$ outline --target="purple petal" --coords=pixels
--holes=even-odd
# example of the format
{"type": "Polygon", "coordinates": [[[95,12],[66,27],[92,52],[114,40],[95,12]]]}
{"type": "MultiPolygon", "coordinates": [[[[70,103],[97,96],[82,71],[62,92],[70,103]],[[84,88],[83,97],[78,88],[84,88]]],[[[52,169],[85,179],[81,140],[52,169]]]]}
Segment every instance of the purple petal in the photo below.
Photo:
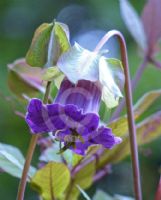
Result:
{"type": "Polygon", "coordinates": [[[80,109],[84,112],[82,113],[93,112],[98,113],[99,108],[101,99],[101,89],[98,83],[85,80],[80,80],[76,85],[72,84],[69,80],[65,79],[64,79],[60,87],[59,93],[58,94],[55,100],[55,103],[59,103],[63,105],[67,105],[70,104],[75,105],[80,109]]]}
{"type": "Polygon", "coordinates": [[[84,140],[88,140],[88,137],[95,131],[96,131],[97,128],[99,124],[99,117],[97,115],[93,114],[87,114],[84,118],[79,125],[76,130],[77,130],[78,133],[82,136],[83,136],[84,140]]]}
{"type": "Polygon", "coordinates": [[[66,115],[75,121],[79,121],[78,122],[82,120],[84,116],[81,111],[81,110],[76,107],[77,106],[71,105],[66,105],[65,107],[65,111],[66,115]]]}
{"type": "Polygon", "coordinates": [[[101,126],[103,127],[101,127],[96,131],[98,132],[93,135],[95,135],[93,139],[92,137],[92,142],[96,144],[100,144],[104,146],[106,148],[111,149],[114,145],[118,144],[123,140],[119,137],[115,137],[112,132],[110,128],[108,128],[101,126]]]}
{"type": "Polygon", "coordinates": [[[72,146],[69,148],[76,153],[81,155],[85,155],[85,153],[88,148],[91,144],[88,140],[87,140],[83,142],[82,143],[83,137],[81,141],[80,137],[82,136],[76,135],[78,136],[73,135],[71,130],[67,129],[68,130],[64,130],[60,131],[57,135],[57,139],[58,137],[60,140],[60,141],[64,142],[65,146],[66,145],[69,143],[73,143],[74,145],[74,147],[72,146]]]}
{"type": "Polygon", "coordinates": [[[47,127],[42,116],[42,114],[43,106],[41,101],[37,99],[32,99],[29,104],[28,107],[28,111],[26,115],[26,121],[30,128],[33,133],[38,133],[40,130],[40,132],[47,131],[47,127]],[[38,125],[42,124],[41,125],[41,126],[38,125]]]}
{"type": "Polygon", "coordinates": [[[93,131],[97,129],[99,122],[99,116],[94,113],[92,113],[82,114],[81,110],[76,107],[77,106],[71,105],[67,105],[63,108],[65,108],[66,119],[64,118],[66,124],[69,128],[76,129],[80,134],[84,132],[84,129],[87,129],[89,131],[93,131]]]}
{"type": "Polygon", "coordinates": [[[50,131],[59,130],[66,128],[66,125],[64,119],[64,115],[65,115],[64,111],[64,107],[62,105],[58,104],[48,104],[50,105],[46,105],[47,109],[48,116],[49,120],[48,118],[48,124],[50,120],[50,127],[51,127],[50,131]]]}
{"type": "Polygon", "coordinates": [[[89,113],[85,115],[83,120],[81,124],[88,129],[89,132],[95,131],[97,128],[99,124],[99,116],[97,114],[93,113],[89,113]]]}
{"type": "Polygon", "coordinates": [[[95,114],[94,113],[82,114],[81,110],[77,109],[78,108],[74,105],[68,105],[64,106],[59,104],[54,104],[44,105],[41,100],[37,99],[32,99],[29,104],[28,109],[28,111],[26,115],[26,121],[31,129],[32,133],[41,133],[55,131],[65,129],[71,129],[76,130],[82,134],[87,130],[89,132],[97,129],[99,122],[99,117],[95,114]]]}
{"type": "Polygon", "coordinates": [[[56,136],[61,142],[66,142],[64,143],[68,142],[72,142],[72,138],[71,131],[70,129],[64,129],[66,130],[62,130],[58,132],[56,136]]]}
{"type": "Polygon", "coordinates": [[[72,150],[76,153],[84,156],[86,152],[86,151],[91,144],[90,142],[85,142],[83,143],[79,141],[78,140],[75,144],[75,148],[71,147],[72,150]]]}
{"type": "Polygon", "coordinates": [[[29,104],[28,107],[28,111],[26,115],[26,121],[30,128],[33,134],[34,133],[42,133],[46,132],[55,131],[59,129],[63,129],[66,127],[63,121],[59,116],[59,112],[62,110],[62,106],[58,104],[47,105],[43,105],[41,100],[37,99],[32,99],[29,104]]]}

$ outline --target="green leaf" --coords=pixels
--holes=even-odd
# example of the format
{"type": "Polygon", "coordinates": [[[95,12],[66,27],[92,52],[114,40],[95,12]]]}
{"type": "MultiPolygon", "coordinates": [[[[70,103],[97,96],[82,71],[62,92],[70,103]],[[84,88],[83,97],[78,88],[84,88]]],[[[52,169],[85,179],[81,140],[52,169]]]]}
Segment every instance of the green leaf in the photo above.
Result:
{"type": "Polygon", "coordinates": [[[139,116],[147,110],[154,102],[157,98],[161,96],[161,90],[155,90],[151,91],[147,93],[135,104],[134,108],[136,116],[139,116]]]}
{"type": "Polygon", "coordinates": [[[54,80],[62,74],[56,66],[55,67],[51,67],[47,69],[43,76],[43,80],[46,81],[53,81],[54,80]]]}
{"type": "Polygon", "coordinates": [[[99,162],[97,166],[98,169],[101,168],[106,165],[110,163],[114,163],[118,162],[122,159],[127,155],[130,153],[129,145],[128,134],[128,127],[127,116],[124,116],[117,119],[108,125],[112,130],[113,133],[117,136],[121,137],[123,139],[122,143],[121,143],[113,148],[114,149],[105,149],[103,155],[102,153],[99,159],[99,162]]]}
{"type": "Polygon", "coordinates": [[[76,200],[77,200],[78,197],[80,193],[79,188],[78,190],[77,185],[79,185],[79,187],[83,189],[87,189],[92,183],[93,181],[93,177],[95,173],[95,162],[92,162],[90,163],[80,170],[75,174],[74,175],[72,178],[71,182],[66,192],[67,193],[66,196],[66,200],[71,200],[69,199],[76,200]]]}
{"type": "Polygon", "coordinates": [[[36,66],[38,67],[42,67],[46,64],[47,60],[47,56],[48,46],[50,38],[50,35],[53,27],[53,23],[44,23],[38,27],[35,32],[33,37],[31,45],[28,51],[26,56],[26,60],[28,64],[34,67],[36,66]]]}
{"type": "Polygon", "coordinates": [[[161,111],[159,111],[145,119],[141,122],[137,124],[137,140],[139,145],[142,145],[150,142],[156,139],[161,136],[161,111]]]}
{"type": "Polygon", "coordinates": [[[123,143],[121,143],[112,149],[111,150],[105,149],[103,153],[100,157],[99,160],[99,164],[97,166],[97,170],[102,168],[104,166],[111,163],[116,163],[123,159],[124,158],[131,153],[130,152],[129,140],[128,136],[124,137],[124,138],[122,142],[123,143]]]}
{"type": "Polygon", "coordinates": [[[64,78],[63,72],[62,74],[56,66],[55,67],[51,67],[47,69],[43,76],[43,80],[46,81],[54,81],[57,88],[59,88],[61,83],[64,78]]]}
{"type": "Polygon", "coordinates": [[[89,159],[93,154],[94,156],[101,147],[102,149],[102,145],[96,145],[88,147],[88,149],[86,153],[86,157],[85,155],[84,160],[87,159],[89,159]]]}
{"type": "Polygon", "coordinates": [[[83,158],[83,156],[76,154],[71,150],[66,150],[63,154],[63,156],[67,163],[73,166],[73,167],[79,163],[83,158]]]}
{"type": "MultiPolygon", "coordinates": [[[[56,22],[54,27],[55,31],[55,34],[56,38],[58,41],[59,46],[60,50],[60,54],[59,56],[63,53],[69,50],[70,46],[69,39],[69,31],[68,26],[62,23],[60,23],[56,22]]],[[[56,62],[58,59],[57,57],[57,59],[56,62]]]]}
{"type": "Polygon", "coordinates": [[[79,171],[79,172],[75,174],[74,179],[74,183],[78,185],[83,189],[85,189],[89,187],[92,183],[93,179],[93,176],[95,172],[95,162],[92,162],[86,166],[79,171]]]}
{"type": "MultiPolygon", "coordinates": [[[[5,144],[0,143],[0,168],[6,172],[7,173],[15,177],[20,178],[21,178],[23,168],[25,160],[22,154],[19,149],[13,146],[5,144]]],[[[30,167],[28,174],[28,178],[31,178],[34,174],[36,171],[37,170],[33,167],[30,167]]]]}
{"type": "MultiPolygon", "coordinates": [[[[128,155],[130,154],[130,148],[128,131],[128,127],[127,116],[123,116],[123,117],[117,119],[108,125],[112,130],[113,133],[117,136],[122,137],[123,140],[122,143],[116,146],[112,149],[111,150],[105,149],[103,154],[100,156],[98,166],[97,164],[97,169],[100,169],[106,165],[110,163],[116,163],[123,159],[128,155]]],[[[156,139],[161,136],[161,113],[157,112],[136,125],[137,131],[137,137],[138,145],[142,145],[150,142],[156,139]]],[[[161,95],[161,91],[159,90],[155,90],[145,94],[137,103],[134,108],[135,116],[135,118],[137,118],[150,107],[155,100],[161,95]]]]}
{"type": "Polygon", "coordinates": [[[63,196],[64,192],[69,184],[70,182],[70,172],[69,170],[64,164],[60,163],[53,162],[49,162],[47,165],[36,172],[35,176],[32,179],[32,183],[31,181],[32,187],[33,187],[38,190],[39,193],[40,191],[42,198],[43,196],[43,200],[51,200],[56,198],[60,198],[63,196]]]}
{"type": "MultiPolygon", "coordinates": [[[[137,141],[139,146],[151,142],[161,136],[161,113],[160,111],[156,113],[155,113],[136,125],[137,131],[137,141]]],[[[97,166],[98,169],[110,163],[117,163],[128,155],[130,154],[130,147],[129,140],[129,136],[127,132],[122,132],[121,135],[123,140],[122,143],[118,145],[111,150],[105,149],[103,154],[101,155],[99,159],[99,163],[97,166]]],[[[120,135],[120,133],[116,131],[116,133],[114,128],[114,133],[120,135]]],[[[120,118],[119,121],[120,123],[120,118]]],[[[122,130],[124,129],[119,129],[122,130]]]]}
{"type": "Polygon", "coordinates": [[[102,99],[105,103],[108,108],[112,108],[118,105],[120,97],[122,97],[122,93],[121,93],[120,89],[123,88],[125,80],[124,79],[124,74],[121,62],[119,60],[115,59],[106,59],[106,58],[102,56],[100,59],[99,64],[99,80],[102,85],[102,99]]]}
{"type": "Polygon", "coordinates": [[[116,120],[112,122],[108,125],[109,127],[110,128],[111,128],[113,133],[117,136],[122,137],[128,132],[128,127],[127,116],[122,116],[124,117],[121,117],[116,120]]]}
{"type": "Polygon", "coordinates": [[[97,53],[91,52],[83,48],[76,43],[75,43],[73,47],[70,48],[70,50],[63,54],[59,59],[57,65],[62,72],[67,76],[69,80],[75,84],[79,81],[77,80],[86,79],[84,80],[97,81],[98,79],[98,68],[99,56],[97,53]]]}
{"type": "Polygon", "coordinates": [[[61,54],[65,52],[70,48],[69,37],[69,31],[68,26],[62,23],[54,22],[54,26],[51,33],[48,47],[47,64],[46,62],[45,66],[50,67],[56,64],[61,54]]]}
{"type": "Polygon", "coordinates": [[[45,23],[40,26],[35,32],[31,45],[28,52],[26,56],[27,63],[32,66],[35,67],[35,66],[44,67],[44,66],[49,67],[56,65],[58,59],[61,54],[65,52],[70,48],[69,37],[69,31],[67,25],[58,22],[54,22],[49,24],[45,23]]]}
{"type": "Polygon", "coordinates": [[[8,65],[9,72],[8,73],[8,84],[10,89],[20,100],[24,100],[24,95],[31,97],[29,98],[35,97],[41,93],[44,93],[44,87],[42,84],[42,76],[43,72],[41,68],[33,68],[26,64],[25,59],[19,59],[17,60],[11,64],[8,65]]]}
{"type": "Polygon", "coordinates": [[[100,190],[97,190],[96,194],[94,195],[93,200],[115,200],[113,198],[106,193],[100,190]]]}
{"type": "MultiPolygon", "coordinates": [[[[135,117],[136,119],[148,109],[155,101],[155,100],[161,96],[161,90],[155,90],[145,93],[142,98],[138,100],[139,101],[135,104],[134,109],[135,117]]],[[[121,137],[121,136],[125,136],[123,135],[128,132],[128,127],[127,116],[122,116],[124,117],[121,117],[109,124],[109,126],[112,130],[114,134],[121,137]]]]}
{"type": "Polygon", "coordinates": [[[72,162],[72,166],[74,166],[78,164],[83,158],[83,156],[79,155],[74,153],[73,156],[72,162]]]}
{"type": "Polygon", "coordinates": [[[127,27],[127,28],[139,46],[144,50],[147,48],[146,36],[144,30],[143,25],[138,15],[134,9],[128,1],[129,0],[120,0],[120,4],[121,14],[124,21],[127,27]]]}
{"type": "Polygon", "coordinates": [[[63,81],[64,77],[64,74],[60,74],[60,76],[56,77],[55,81],[54,79],[55,86],[59,89],[62,81],[63,81]]]}

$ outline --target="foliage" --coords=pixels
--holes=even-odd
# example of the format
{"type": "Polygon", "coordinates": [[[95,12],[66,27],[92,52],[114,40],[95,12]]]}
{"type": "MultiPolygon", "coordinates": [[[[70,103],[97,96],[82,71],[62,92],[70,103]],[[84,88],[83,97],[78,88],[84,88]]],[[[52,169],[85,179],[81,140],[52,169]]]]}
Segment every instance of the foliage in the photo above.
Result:
{"type": "Polygon", "coordinates": [[[38,189],[38,190],[41,194],[44,200],[48,200],[57,198],[61,198],[63,197],[63,193],[67,187],[70,181],[70,173],[68,169],[65,165],[61,163],[49,162],[47,165],[37,171],[35,175],[33,177],[31,181],[31,183],[32,187],[38,189]]]}
{"type": "MultiPolygon", "coordinates": [[[[17,178],[21,178],[22,174],[23,167],[25,160],[22,154],[19,149],[10,145],[8,145],[0,143],[0,168],[11,175],[17,177],[17,178]]],[[[30,167],[28,174],[28,180],[29,182],[32,176],[33,176],[36,171],[37,170],[33,167],[30,167]]]]}
{"type": "Polygon", "coordinates": [[[145,34],[143,25],[138,15],[134,9],[127,0],[120,0],[120,6],[122,17],[127,27],[139,46],[144,50],[147,48],[146,40],[146,36],[145,34]]]}
{"type": "Polygon", "coordinates": [[[31,98],[39,95],[39,93],[44,93],[44,87],[42,83],[42,79],[43,71],[42,69],[37,67],[35,68],[30,67],[26,62],[25,59],[18,59],[13,63],[8,65],[9,72],[8,75],[8,84],[10,89],[20,100],[24,100],[24,95],[25,95],[31,98]]]}
{"type": "MultiPolygon", "coordinates": [[[[15,96],[18,101],[20,100],[24,108],[26,108],[26,99],[40,97],[44,94],[47,81],[52,83],[51,90],[52,92],[48,102],[52,102],[56,92],[59,90],[61,82],[65,76],[73,83],[75,84],[82,79],[100,83],[103,92],[102,98],[108,109],[102,111],[106,114],[109,113],[113,107],[118,106],[124,84],[124,78],[122,62],[115,58],[106,58],[103,54],[87,50],[76,43],[72,46],[69,40],[69,31],[67,25],[55,21],[52,23],[44,23],[37,28],[34,35],[30,46],[25,58],[17,60],[8,66],[8,84],[11,91],[15,96]]],[[[31,166],[28,175],[28,181],[33,190],[36,190],[43,200],[49,200],[53,199],[62,200],[77,200],[81,194],[84,199],[90,200],[91,199],[85,190],[93,185],[98,179],[100,172],[105,171],[104,175],[108,173],[105,169],[109,166],[123,161],[130,153],[130,142],[128,128],[127,115],[122,115],[106,125],[111,128],[113,133],[117,136],[122,138],[122,143],[116,146],[112,149],[103,149],[100,145],[90,147],[84,157],[76,154],[69,149],[60,153],[61,146],[50,133],[46,137],[42,136],[42,140],[47,142],[49,138],[50,143],[44,144],[39,144],[41,151],[39,157],[39,165],[38,169],[31,166]]],[[[120,0],[120,6],[121,14],[127,28],[136,42],[144,59],[144,64],[150,63],[154,66],[160,69],[161,65],[156,56],[158,52],[159,40],[161,37],[161,32],[159,20],[160,18],[160,0],[149,0],[143,9],[142,17],[139,16],[128,0],[120,0]]],[[[160,98],[161,94],[161,89],[155,89],[148,92],[141,97],[134,106],[134,113],[136,121],[137,141],[140,148],[160,138],[161,134],[161,113],[158,109],[149,114],[148,111],[153,107],[156,100],[160,98]]],[[[19,149],[13,146],[1,143],[0,146],[0,169],[5,172],[17,178],[21,178],[23,167],[25,160],[19,149]]],[[[132,198],[118,195],[109,195],[103,191],[97,190],[96,194],[91,198],[94,200],[102,199],[117,200],[132,200],[132,198]]]]}

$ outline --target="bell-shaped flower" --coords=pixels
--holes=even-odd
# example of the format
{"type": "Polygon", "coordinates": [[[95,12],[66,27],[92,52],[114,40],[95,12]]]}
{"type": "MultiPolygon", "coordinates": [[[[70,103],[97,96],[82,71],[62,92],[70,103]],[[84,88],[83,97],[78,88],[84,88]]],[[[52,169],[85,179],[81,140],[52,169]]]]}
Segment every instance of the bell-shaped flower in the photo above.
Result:
{"type": "Polygon", "coordinates": [[[101,53],[96,52],[92,52],[86,49],[82,48],[79,44],[75,43],[73,47],[71,47],[68,51],[63,54],[62,54],[57,63],[58,68],[59,68],[72,83],[76,84],[80,80],[88,80],[94,82],[98,81],[100,83],[101,87],[101,93],[102,99],[105,103],[108,108],[112,108],[118,105],[119,100],[122,95],[121,90],[124,84],[124,75],[122,66],[120,61],[116,59],[108,58],[105,57],[101,55],[101,53]]]}
{"type": "Polygon", "coordinates": [[[61,84],[60,88],[53,104],[44,105],[41,100],[37,99],[31,99],[28,107],[28,111],[26,115],[26,120],[33,134],[51,132],[54,134],[57,139],[64,143],[64,150],[68,148],[79,154],[84,155],[89,146],[98,144],[102,145],[106,148],[111,148],[115,145],[121,142],[121,138],[114,136],[111,129],[101,124],[98,112],[99,110],[102,92],[102,86],[98,81],[94,82],[87,80],[78,80],[76,84],[71,83],[66,77],[61,84]]]}

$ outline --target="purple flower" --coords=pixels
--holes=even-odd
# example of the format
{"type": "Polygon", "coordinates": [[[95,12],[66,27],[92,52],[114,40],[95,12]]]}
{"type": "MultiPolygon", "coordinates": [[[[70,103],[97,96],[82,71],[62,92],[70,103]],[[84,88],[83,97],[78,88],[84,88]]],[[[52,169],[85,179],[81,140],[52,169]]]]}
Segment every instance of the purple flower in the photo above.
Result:
{"type": "Polygon", "coordinates": [[[72,84],[68,79],[64,79],[61,85],[58,93],[53,104],[44,105],[41,100],[37,99],[31,99],[28,107],[28,111],[26,116],[26,120],[33,134],[39,133],[52,132],[56,137],[58,139],[64,143],[64,147],[72,149],[75,152],[79,154],[84,155],[87,148],[91,145],[95,145],[100,144],[107,148],[111,148],[115,145],[121,142],[121,138],[115,137],[112,133],[111,129],[104,126],[100,125],[100,121],[98,113],[101,99],[101,87],[97,82],[93,82],[85,80],[80,80],[76,85],[72,84]]]}

